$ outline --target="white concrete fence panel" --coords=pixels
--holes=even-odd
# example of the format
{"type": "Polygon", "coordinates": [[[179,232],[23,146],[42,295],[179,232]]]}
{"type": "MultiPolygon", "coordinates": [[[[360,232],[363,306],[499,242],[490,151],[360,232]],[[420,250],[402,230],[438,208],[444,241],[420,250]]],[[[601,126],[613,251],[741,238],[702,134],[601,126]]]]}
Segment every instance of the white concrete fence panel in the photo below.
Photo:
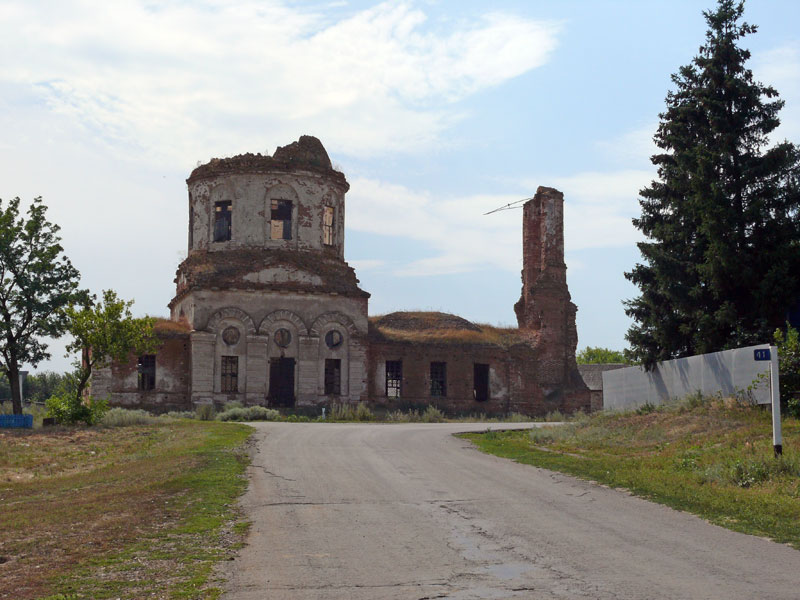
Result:
{"type": "Polygon", "coordinates": [[[771,401],[769,379],[770,353],[765,350],[776,353],[777,349],[766,344],[660,362],[651,372],[641,367],[631,367],[603,372],[603,408],[609,410],[622,410],[633,409],[646,404],[658,405],[673,399],[681,398],[699,391],[706,395],[721,394],[725,396],[736,396],[749,391],[754,402],[768,405],[771,401]],[[760,384],[753,385],[760,376],[760,384]]]}

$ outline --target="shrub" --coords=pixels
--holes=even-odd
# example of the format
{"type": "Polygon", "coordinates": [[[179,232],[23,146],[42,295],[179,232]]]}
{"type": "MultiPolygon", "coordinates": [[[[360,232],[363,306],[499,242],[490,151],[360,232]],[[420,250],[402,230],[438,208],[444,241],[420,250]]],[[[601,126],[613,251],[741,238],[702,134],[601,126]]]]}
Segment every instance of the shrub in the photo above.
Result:
{"type": "Polygon", "coordinates": [[[548,412],[545,416],[543,420],[546,422],[562,422],[566,420],[564,414],[557,410],[555,411],[548,412]]]}
{"type": "Polygon", "coordinates": [[[444,422],[445,418],[443,412],[439,409],[433,405],[429,405],[422,414],[421,417],[422,422],[429,423],[437,423],[444,422]]]}
{"type": "Polygon", "coordinates": [[[387,414],[387,421],[392,422],[420,422],[420,417],[419,413],[415,408],[406,412],[399,410],[394,411],[387,414]]]}
{"type": "Polygon", "coordinates": [[[160,418],[185,419],[196,419],[196,413],[192,411],[170,411],[160,415],[160,418]]]}
{"type": "Polygon", "coordinates": [[[649,402],[645,402],[644,404],[635,409],[636,414],[641,415],[649,414],[656,410],[656,405],[649,402]]]}
{"type": "Polygon", "coordinates": [[[360,403],[356,405],[355,414],[355,420],[360,421],[372,421],[375,417],[366,403],[360,403]]]}
{"type": "Polygon", "coordinates": [[[115,427],[120,426],[143,425],[150,424],[157,422],[157,418],[146,411],[141,409],[134,410],[115,407],[107,411],[103,416],[99,423],[105,426],[115,427]]]}
{"type": "Polygon", "coordinates": [[[300,422],[306,423],[311,421],[310,417],[306,415],[291,414],[286,417],[287,422],[297,423],[300,422]]]}
{"type": "Polygon", "coordinates": [[[782,407],[788,416],[800,418],[800,335],[797,330],[787,323],[785,333],[779,329],[774,332],[774,341],[778,349],[780,385],[782,407]]]}
{"type": "Polygon", "coordinates": [[[572,423],[567,423],[562,425],[535,427],[528,432],[529,438],[533,443],[545,445],[556,442],[560,442],[573,438],[579,425],[572,423]]]}
{"type": "Polygon", "coordinates": [[[202,404],[197,407],[195,412],[197,420],[205,421],[209,421],[214,420],[216,412],[214,406],[211,404],[202,404]]]}
{"type": "Polygon", "coordinates": [[[61,424],[74,424],[82,421],[91,426],[99,422],[108,409],[108,400],[90,397],[86,400],[79,402],[73,391],[66,390],[52,396],[45,401],[48,414],[61,424]]]}
{"type": "Polygon", "coordinates": [[[330,405],[329,419],[333,421],[343,421],[354,420],[354,412],[352,406],[346,404],[334,403],[330,405]]]}
{"type": "Polygon", "coordinates": [[[515,412],[513,412],[507,416],[505,420],[506,422],[515,423],[528,422],[534,420],[530,416],[515,412]]]}
{"type": "Polygon", "coordinates": [[[256,406],[244,407],[240,406],[231,408],[228,407],[222,412],[217,415],[216,419],[220,421],[273,421],[281,419],[279,411],[261,406],[256,406]]]}

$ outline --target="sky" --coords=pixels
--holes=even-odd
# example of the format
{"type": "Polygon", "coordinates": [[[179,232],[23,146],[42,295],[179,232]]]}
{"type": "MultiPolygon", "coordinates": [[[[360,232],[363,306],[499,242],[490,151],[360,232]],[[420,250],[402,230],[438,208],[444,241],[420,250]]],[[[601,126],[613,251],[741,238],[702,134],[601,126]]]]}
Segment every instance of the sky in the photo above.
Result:
{"type": "MultiPolygon", "coordinates": [[[[457,0],[303,2],[299,1],[5,0],[0,4],[0,199],[43,197],[51,220],[60,225],[64,251],[82,275],[82,285],[97,294],[109,287],[134,303],[135,315],[167,316],[176,267],[186,257],[188,218],[186,179],[193,168],[209,159],[249,152],[270,154],[304,134],[317,136],[352,186],[346,197],[345,255],[370,297],[370,315],[400,310],[439,310],[488,324],[515,325],[513,306],[521,290],[521,210],[487,211],[532,196],[540,185],[558,188],[565,194],[565,248],[569,289],[578,309],[579,348],[595,345],[623,350],[629,322],[622,303],[638,294],[624,276],[640,258],[635,244],[643,239],[630,221],[639,214],[638,191],[654,178],[652,138],[674,73],[695,56],[707,30],[701,11],[713,7],[713,0],[548,0],[457,0]]],[[[759,32],[744,39],[756,79],[776,88],[786,103],[774,140],[800,141],[800,2],[785,0],[747,0],[744,20],[759,25],[759,32]]],[[[52,358],[36,368],[65,371],[64,339],[51,343],[52,358]]]]}

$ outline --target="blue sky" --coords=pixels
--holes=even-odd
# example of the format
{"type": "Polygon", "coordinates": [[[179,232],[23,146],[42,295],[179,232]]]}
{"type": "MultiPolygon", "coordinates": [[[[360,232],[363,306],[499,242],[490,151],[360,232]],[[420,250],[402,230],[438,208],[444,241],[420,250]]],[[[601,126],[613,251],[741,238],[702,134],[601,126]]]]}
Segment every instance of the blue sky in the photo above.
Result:
{"type": "MultiPolygon", "coordinates": [[[[621,301],[637,294],[622,276],[639,259],[635,244],[640,239],[629,220],[638,214],[637,191],[651,180],[652,139],[672,74],[695,55],[706,30],[701,13],[712,1],[497,1],[336,2],[120,1],[112,3],[66,0],[57,3],[10,0],[0,7],[0,198],[44,196],[52,220],[61,225],[65,250],[94,293],[109,287],[134,300],[137,314],[167,315],[175,268],[186,254],[187,196],[184,180],[199,161],[246,152],[271,152],[305,134],[317,135],[348,179],[346,258],[356,269],[374,314],[403,309],[438,309],[491,324],[514,324],[513,305],[520,293],[521,210],[483,215],[494,207],[531,196],[540,184],[565,192],[565,231],[569,286],[578,310],[579,344],[623,349],[628,322],[621,301]]],[[[754,53],[750,65],[759,80],[775,86],[787,102],[776,139],[800,140],[800,2],[748,0],[745,17],[760,29],[744,43],[754,53]]],[[[53,360],[39,368],[66,369],[61,343],[55,343],[53,360]]]]}

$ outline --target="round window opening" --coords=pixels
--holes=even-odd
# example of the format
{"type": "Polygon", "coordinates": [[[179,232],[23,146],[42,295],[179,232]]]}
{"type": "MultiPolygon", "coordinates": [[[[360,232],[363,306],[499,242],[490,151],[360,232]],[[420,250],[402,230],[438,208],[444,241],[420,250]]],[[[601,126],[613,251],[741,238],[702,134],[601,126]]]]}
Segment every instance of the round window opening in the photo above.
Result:
{"type": "Polygon", "coordinates": [[[290,331],[284,328],[281,328],[276,331],[274,335],[274,340],[277,346],[284,348],[288,347],[291,342],[292,338],[290,331]]]}
{"type": "Polygon", "coordinates": [[[236,327],[230,326],[223,330],[222,335],[223,342],[227,345],[230,346],[237,344],[240,338],[240,332],[236,327]]]}
{"type": "Polygon", "coordinates": [[[339,347],[343,341],[343,337],[341,333],[337,330],[332,330],[327,333],[325,337],[326,345],[331,349],[339,347]]]}

